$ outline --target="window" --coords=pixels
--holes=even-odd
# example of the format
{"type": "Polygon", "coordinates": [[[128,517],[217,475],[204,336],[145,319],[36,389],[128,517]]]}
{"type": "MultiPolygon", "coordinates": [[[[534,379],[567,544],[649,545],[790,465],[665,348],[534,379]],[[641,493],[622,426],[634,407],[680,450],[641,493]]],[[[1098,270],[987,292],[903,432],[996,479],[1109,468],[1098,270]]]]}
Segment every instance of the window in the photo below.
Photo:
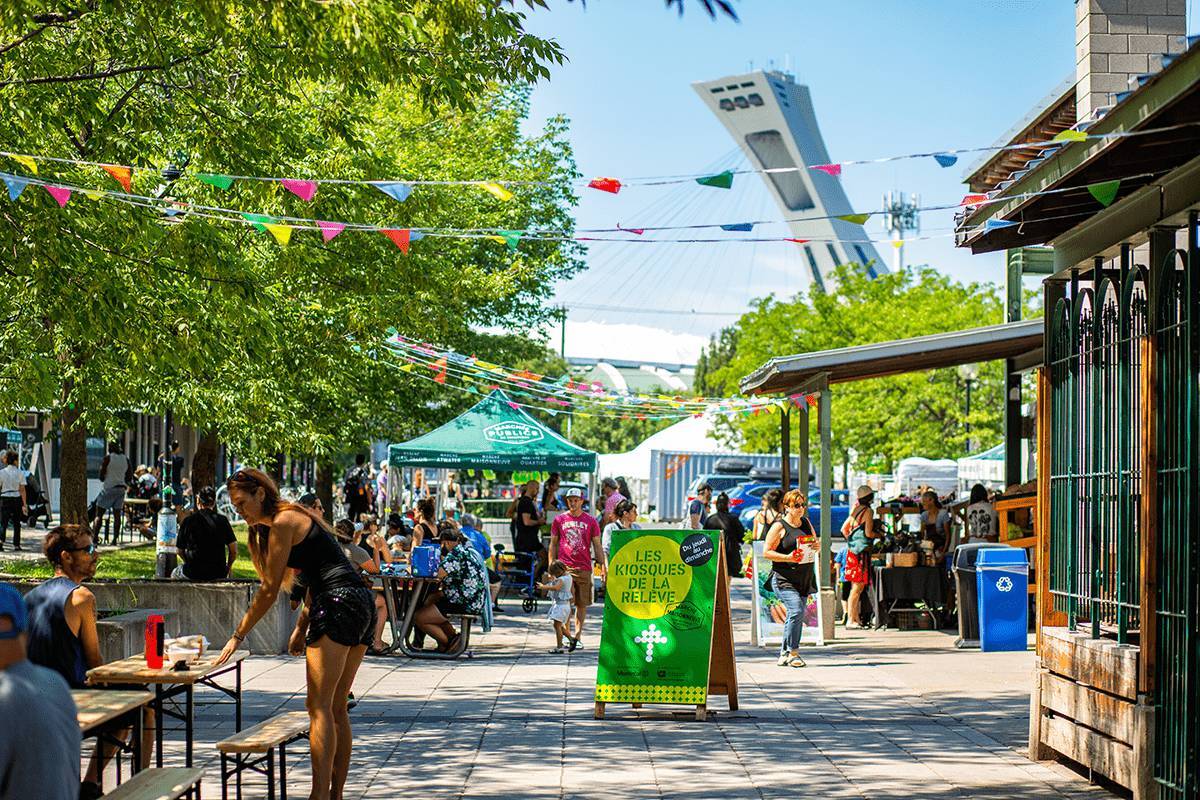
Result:
{"type": "Polygon", "coordinates": [[[750,105],[755,106],[763,106],[764,102],[760,94],[756,93],[753,93],[747,96],[750,105]]]}
{"type": "Polygon", "coordinates": [[[741,89],[742,88],[752,87],[755,85],[752,81],[750,82],[744,82],[740,84],[741,89]]]}
{"type": "Polygon", "coordinates": [[[832,243],[826,243],[827,248],[832,261],[835,266],[844,263],[837,253],[832,243]]]}
{"type": "MultiPolygon", "coordinates": [[[[785,144],[779,130],[769,130],[752,133],[746,136],[746,143],[765,169],[795,168],[796,164],[785,144]]],[[[769,173],[768,177],[788,209],[792,211],[813,209],[815,205],[801,177],[798,172],[769,173]]]]}
{"type": "Polygon", "coordinates": [[[734,102],[737,107],[744,109],[749,107],[749,103],[746,97],[742,96],[738,96],[734,98],[734,102]]]}
{"type": "Polygon", "coordinates": [[[728,98],[724,98],[719,101],[719,106],[722,110],[727,111],[734,111],[734,104],[732,100],[728,98]]]}
{"type": "Polygon", "coordinates": [[[710,92],[715,94],[718,93],[722,93],[725,91],[723,87],[715,87],[710,89],[710,92]]]}
{"type": "Polygon", "coordinates": [[[804,245],[803,249],[806,255],[811,269],[814,276],[820,275],[819,269],[813,253],[811,249],[808,245],[804,245]]]}

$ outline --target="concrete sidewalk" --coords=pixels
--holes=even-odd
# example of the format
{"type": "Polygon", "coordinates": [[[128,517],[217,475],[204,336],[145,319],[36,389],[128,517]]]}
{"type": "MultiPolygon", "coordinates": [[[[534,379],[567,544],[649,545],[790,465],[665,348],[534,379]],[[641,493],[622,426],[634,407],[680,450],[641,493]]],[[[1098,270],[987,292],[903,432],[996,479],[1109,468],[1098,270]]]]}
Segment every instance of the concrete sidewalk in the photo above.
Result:
{"type": "MultiPolygon", "coordinates": [[[[954,650],[952,635],[934,632],[855,632],[828,648],[806,650],[807,669],[778,668],[771,652],[747,646],[748,586],[741,580],[734,585],[740,710],[728,713],[719,697],[709,705],[718,712],[703,724],[667,707],[644,708],[610,705],[605,721],[592,719],[599,608],[590,624],[588,648],[571,655],[546,654],[554,639],[543,612],[525,616],[511,600],[492,634],[476,639],[473,658],[446,663],[389,658],[367,658],[356,683],[354,759],[346,798],[391,798],[415,791],[428,798],[772,798],[797,797],[920,798],[1023,798],[1112,797],[1059,765],[1032,763],[1024,756],[1032,653],[985,654],[954,650]]],[[[256,657],[245,663],[246,725],[284,709],[303,709],[304,664],[301,659],[256,657]]],[[[233,730],[229,708],[198,708],[197,758],[207,766],[206,795],[217,796],[220,776],[212,744],[233,730]]],[[[307,751],[299,746],[290,756],[289,795],[307,796],[307,751]]],[[[182,763],[182,747],[177,734],[169,744],[169,762],[182,763]]],[[[262,783],[248,783],[247,797],[265,797],[262,783]]]]}

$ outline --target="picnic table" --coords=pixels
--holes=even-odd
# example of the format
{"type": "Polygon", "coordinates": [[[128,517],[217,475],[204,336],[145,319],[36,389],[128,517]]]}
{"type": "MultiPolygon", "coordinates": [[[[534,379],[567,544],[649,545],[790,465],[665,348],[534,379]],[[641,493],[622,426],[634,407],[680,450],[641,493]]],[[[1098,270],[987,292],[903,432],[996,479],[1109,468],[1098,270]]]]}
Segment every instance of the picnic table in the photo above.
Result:
{"type": "Polygon", "coordinates": [[[208,652],[198,660],[189,664],[186,671],[174,671],[165,663],[161,669],[149,668],[141,654],[99,666],[87,672],[87,683],[92,686],[153,685],[154,694],[151,706],[158,716],[156,729],[156,766],[163,767],[164,719],[170,717],[183,722],[185,739],[185,765],[190,768],[193,764],[194,730],[194,689],[197,684],[214,689],[231,698],[235,706],[235,730],[240,732],[242,725],[242,661],[249,655],[248,651],[238,650],[221,666],[214,663],[220,651],[208,652]],[[233,688],[223,686],[214,679],[232,672],[235,678],[233,688]],[[180,694],[184,698],[182,714],[177,708],[180,694]],[[167,704],[168,700],[174,701],[170,709],[167,704]]]}
{"type": "MultiPolygon", "coordinates": [[[[77,709],[77,719],[83,739],[96,738],[98,743],[107,743],[117,748],[118,753],[127,752],[131,758],[130,775],[140,772],[142,759],[143,716],[141,709],[153,701],[154,695],[147,691],[131,690],[78,689],[70,691],[77,709]],[[113,735],[112,731],[133,728],[129,743],[113,735]]],[[[117,782],[122,782],[119,756],[117,762],[117,782]]],[[[102,780],[103,776],[99,775],[97,780],[102,780]]]]}
{"type": "MultiPolygon", "coordinates": [[[[415,613],[423,604],[430,591],[437,588],[440,579],[432,577],[400,576],[383,573],[377,577],[381,578],[390,629],[392,634],[392,642],[383,652],[390,653],[398,651],[412,658],[421,659],[448,660],[456,659],[465,649],[467,642],[456,652],[443,653],[411,646],[408,640],[413,629],[415,613]]],[[[464,638],[469,637],[469,629],[464,632],[464,638]]]]}

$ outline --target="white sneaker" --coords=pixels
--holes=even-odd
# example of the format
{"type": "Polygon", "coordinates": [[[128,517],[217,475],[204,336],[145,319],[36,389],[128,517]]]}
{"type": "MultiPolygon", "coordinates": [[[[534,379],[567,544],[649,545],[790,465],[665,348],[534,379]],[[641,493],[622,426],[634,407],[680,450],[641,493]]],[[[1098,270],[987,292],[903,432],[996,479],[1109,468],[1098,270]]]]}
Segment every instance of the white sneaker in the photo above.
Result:
{"type": "Polygon", "coordinates": [[[791,658],[790,654],[781,654],[777,661],[777,666],[787,666],[791,658]]]}

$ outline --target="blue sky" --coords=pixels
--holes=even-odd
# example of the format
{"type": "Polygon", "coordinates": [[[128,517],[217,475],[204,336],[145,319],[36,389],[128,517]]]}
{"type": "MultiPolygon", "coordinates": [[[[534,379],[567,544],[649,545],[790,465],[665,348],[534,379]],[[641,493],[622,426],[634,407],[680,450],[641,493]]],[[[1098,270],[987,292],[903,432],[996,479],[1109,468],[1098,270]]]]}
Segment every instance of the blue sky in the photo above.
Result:
{"type": "MultiPolygon", "coordinates": [[[[733,156],[735,144],[690,88],[692,83],[788,61],[799,82],[809,85],[825,141],[833,161],[991,144],[1074,72],[1074,3],[1070,0],[747,0],[736,2],[742,22],[710,18],[691,0],[682,19],[655,0],[589,0],[586,6],[554,0],[551,10],[530,13],[529,28],[562,44],[570,60],[534,89],[531,127],[553,114],[567,115],[578,166],[586,176],[630,177],[698,172],[733,156]]],[[[629,323],[702,337],[734,319],[716,314],[741,311],[752,296],[794,293],[801,285],[801,267],[793,245],[627,245],[598,243],[591,246],[588,273],[558,287],[566,306],[618,306],[625,312],[580,308],[570,313],[568,353],[577,328],[588,338],[603,324],[629,323]],[[700,314],[647,313],[659,309],[697,310],[700,314]]],[[[615,197],[584,189],[577,216],[578,227],[714,222],[781,217],[756,176],[742,176],[732,190],[628,188],[615,197]]],[[[878,209],[882,193],[893,188],[921,194],[923,205],[958,201],[966,191],[961,178],[973,159],[967,157],[945,170],[929,159],[846,167],[841,179],[853,205],[864,210],[878,209]]],[[[909,264],[927,264],[960,280],[1001,281],[1000,255],[972,256],[945,237],[911,243],[906,249],[909,264]]],[[[922,217],[923,234],[937,234],[953,225],[948,213],[928,213],[922,217]]],[[[1197,0],[1189,0],[1190,30],[1194,32],[1197,0]]],[[[873,238],[884,238],[878,221],[866,228],[873,238]]]]}

